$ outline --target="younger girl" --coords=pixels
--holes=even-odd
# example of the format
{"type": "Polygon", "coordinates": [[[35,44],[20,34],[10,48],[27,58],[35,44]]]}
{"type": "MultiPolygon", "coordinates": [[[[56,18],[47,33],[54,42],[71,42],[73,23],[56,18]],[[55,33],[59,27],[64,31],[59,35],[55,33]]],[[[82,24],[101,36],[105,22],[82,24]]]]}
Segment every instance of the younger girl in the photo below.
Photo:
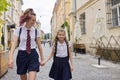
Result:
{"type": "Polygon", "coordinates": [[[70,44],[68,44],[68,41],[66,39],[65,35],[66,35],[64,30],[58,30],[57,35],[54,42],[56,42],[54,44],[54,48],[53,48],[51,53],[48,57],[46,61],[44,63],[48,62],[52,56],[53,58],[53,62],[49,75],[49,77],[53,78],[55,80],[70,80],[72,77],[71,72],[73,69],[73,65],[72,56],[70,48],[70,44]],[[69,58],[70,60],[70,65],[69,62],[69,58]]]}

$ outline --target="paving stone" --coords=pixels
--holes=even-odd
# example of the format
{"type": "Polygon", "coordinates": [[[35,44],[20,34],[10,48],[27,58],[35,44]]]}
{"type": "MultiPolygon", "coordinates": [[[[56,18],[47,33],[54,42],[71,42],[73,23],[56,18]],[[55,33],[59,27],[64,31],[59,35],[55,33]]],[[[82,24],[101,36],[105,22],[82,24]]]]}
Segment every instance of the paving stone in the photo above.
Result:
{"type": "MultiPolygon", "coordinates": [[[[72,72],[72,76],[73,76],[72,80],[120,80],[120,64],[115,64],[109,61],[102,60],[101,63],[102,65],[106,65],[108,67],[106,68],[97,68],[92,66],[92,64],[97,64],[97,58],[94,57],[87,54],[77,54],[77,56],[74,56],[73,60],[74,64],[74,71],[72,72]]],[[[54,79],[50,79],[48,76],[51,66],[52,62],[52,58],[45,66],[41,67],[40,68],[40,72],[38,72],[37,76],[37,80],[52,80],[54,79]]],[[[15,64],[13,69],[9,69],[7,74],[0,79],[1,80],[20,80],[19,76],[16,73],[16,67],[15,64]]],[[[48,54],[49,56],[49,54],[51,50],[51,49],[47,43],[46,46],[43,46],[43,50],[45,55],[46,58],[48,54]]]]}

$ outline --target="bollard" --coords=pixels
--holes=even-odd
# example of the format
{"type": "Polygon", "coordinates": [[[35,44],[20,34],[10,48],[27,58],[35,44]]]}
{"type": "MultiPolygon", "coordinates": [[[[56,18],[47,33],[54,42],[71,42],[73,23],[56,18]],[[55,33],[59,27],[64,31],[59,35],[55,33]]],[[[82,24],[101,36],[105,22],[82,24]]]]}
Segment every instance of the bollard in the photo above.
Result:
{"type": "Polygon", "coordinates": [[[100,57],[98,57],[98,65],[100,65],[100,57]]]}

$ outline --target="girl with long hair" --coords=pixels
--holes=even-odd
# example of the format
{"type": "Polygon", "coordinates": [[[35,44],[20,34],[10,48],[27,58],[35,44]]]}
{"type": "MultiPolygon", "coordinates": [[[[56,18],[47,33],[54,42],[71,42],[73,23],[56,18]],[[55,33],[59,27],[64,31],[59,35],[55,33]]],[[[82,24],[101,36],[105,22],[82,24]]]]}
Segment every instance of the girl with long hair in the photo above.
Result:
{"type": "Polygon", "coordinates": [[[55,80],[70,80],[72,78],[71,71],[73,71],[73,65],[72,56],[71,52],[70,45],[67,40],[65,35],[66,35],[65,31],[62,29],[60,30],[58,30],[57,35],[54,42],[55,42],[54,45],[54,46],[51,53],[45,61],[44,64],[47,62],[53,57],[53,62],[49,75],[49,77],[53,78],[55,80]],[[69,62],[70,59],[70,64],[69,62]]]}
{"type": "Polygon", "coordinates": [[[17,74],[20,75],[21,80],[36,80],[36,76],[37,72],[39,72],[40,63],[43,67],[43,63],[42,65],[44,59],[41,43],[40,37],[40,33],[39,30],[36,29],[32,26],[35,24],[36,20],[36,15],[37,14],[33,13],[28,17],[30,18],[26,18],[25,21],[26,24],[21,27],[19,27],[15,30],[14,35],[14,36],[11,49],[9,53],[9,65],[8,63],[9,68],[13,68],[13,55],[19,40],[18,52],[16,60],[17,68],[17,74]],[[40,59],[39,61],[39,56],[37,51],[36,50],[36,46],[37,46],[40,53],[40,59]],[[28,74],[28,79],[27,76],[27,72],[28,74]]]}

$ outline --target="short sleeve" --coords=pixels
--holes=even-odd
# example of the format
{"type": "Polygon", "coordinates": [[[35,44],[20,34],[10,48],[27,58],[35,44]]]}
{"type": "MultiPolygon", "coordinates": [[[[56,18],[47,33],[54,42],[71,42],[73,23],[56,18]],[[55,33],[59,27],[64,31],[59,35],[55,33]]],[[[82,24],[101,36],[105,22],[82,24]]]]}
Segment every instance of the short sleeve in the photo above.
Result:
{"type": "Polygon", "coordinates": [[[37,37],[40,37],[40,32],[37,28],[37,37]]]}
{"type": "Polygon", "coordinates": [[[68,43],[69,49],[71,47],[71,43],[69,41],[68,43]]]}
{"type": "Polygon", "coordinates": [[[52,44],[52,49],[55,50],[55,43],[52,44]]]}
{"type": "Polygon", "coordinates": [[[19,35],[20,27],[19,27],[14,31],[14,35],[18,37],[19,35]]]}

